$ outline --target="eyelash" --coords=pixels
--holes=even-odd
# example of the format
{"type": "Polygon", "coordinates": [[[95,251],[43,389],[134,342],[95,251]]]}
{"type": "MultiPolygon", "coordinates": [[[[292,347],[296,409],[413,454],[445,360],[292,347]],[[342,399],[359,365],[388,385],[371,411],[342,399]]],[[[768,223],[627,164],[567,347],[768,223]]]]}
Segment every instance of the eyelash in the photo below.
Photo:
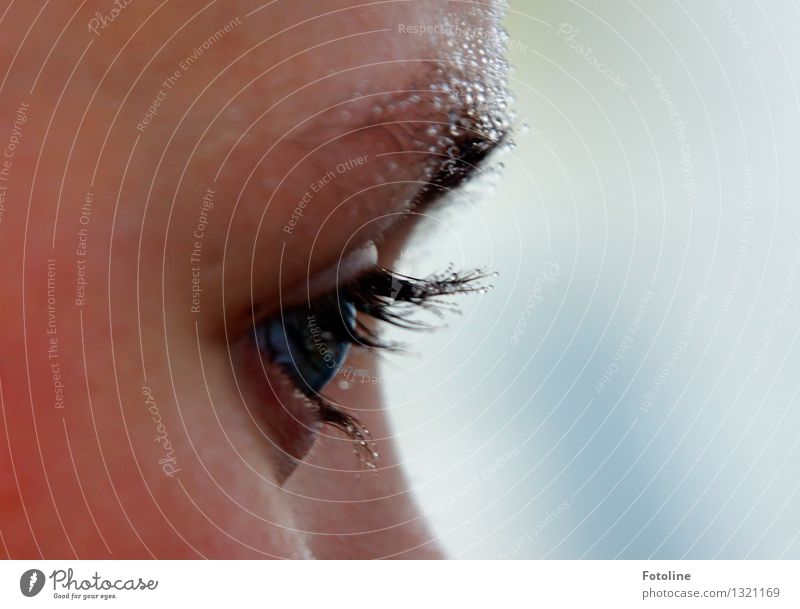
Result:
{"type": "Polygon", "coordinates": [[[379,350],[399,351],[403,344],[383,342],[376,331],[364,322],[367,318],[408,330],[425,331],[433,329],[436,325],[411,318],[420,309],[440,318],[445,311],[458,311],[454,304],[443,301],[442,297],[474,292],[483,293],[492,288],[481,283],[493,275],[479,269],[466,272],[455,272],[451,266],[442,272],[421,279],[401,274],[379,266],[374,266],[343,285],[310,301],[307,306],[292,307],[265,321],[256,328],[256,339],[260,348],[284,373],[315,407],[321,423],[338,430],[354,442],[354,451],[367,468],[374,469],[378,453],[368,431],[355,416],[345,412],[319,393],[336,373],[325,371],[320,387],[313,387],[299,368],[288,337],[298,338],[297,328],[289,328],[290,322],[306,318],[305,329],[300,328],[299,337],[304,338],[306,348],[314,347],[316,354],[331,362],[338,353],[341,367],[350,346],[379,350]],[[337,346],[336,352],[327,359],[331,352],[327,347],[331,342],[337,346]]]}

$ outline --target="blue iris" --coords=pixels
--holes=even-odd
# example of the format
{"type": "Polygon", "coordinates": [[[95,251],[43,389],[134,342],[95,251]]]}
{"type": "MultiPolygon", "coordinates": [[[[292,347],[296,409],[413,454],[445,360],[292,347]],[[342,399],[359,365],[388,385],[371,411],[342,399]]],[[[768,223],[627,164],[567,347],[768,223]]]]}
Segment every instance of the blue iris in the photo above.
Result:
{"type": "Polygon", "coordinates": [[[272,362],[282,368],[303,392],[317,394],[341,368],[349,350],[356,327],[356,308],[350,303],[344,302],[337,298],[336,307],[321,306],[317,312],[314,306],[308,308],[300,307],[289,309],[263,323],[255,332],[259,348],[263,350],[272,362]]]}

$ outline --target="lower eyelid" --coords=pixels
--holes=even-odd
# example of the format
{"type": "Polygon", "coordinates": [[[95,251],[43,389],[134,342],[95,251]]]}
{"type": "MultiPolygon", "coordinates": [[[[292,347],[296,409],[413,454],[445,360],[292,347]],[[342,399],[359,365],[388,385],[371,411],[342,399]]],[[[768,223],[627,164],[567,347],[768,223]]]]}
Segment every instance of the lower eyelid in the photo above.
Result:
{"type": "Polygon", "coordinates": [[[272,453],[279,484],[283,482],[307,455],[317,440],[323,428],[323,423],[317,410],[317,406],[304,395],[277,365],[270,362],[260,353],[253,341],[241,346],[238,365],[239,375],[244,377],[240,385],[247,389],[243,392],[247,401],[247,406],[260,430],[266,450],[272,453]]]}

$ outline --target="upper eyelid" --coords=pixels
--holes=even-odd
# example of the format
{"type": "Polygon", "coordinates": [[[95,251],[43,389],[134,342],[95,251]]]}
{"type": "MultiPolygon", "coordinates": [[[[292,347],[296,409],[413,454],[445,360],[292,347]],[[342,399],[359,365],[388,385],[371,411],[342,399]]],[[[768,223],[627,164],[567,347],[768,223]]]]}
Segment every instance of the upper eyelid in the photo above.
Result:
{"type": "MultiPolygon", "coordinates": [[[[441,190],[453,191],[479,172],[481,163],[505,142],[508,135],[507,131],[502,132],[498,138],[494,139],[481,131],[461,126],[461,133],[453,138],[453,145],[458,151],[454,154],[448,154],[445,150],[434,152],[417,148],[414,143],[420,141],[426,129],[433,125],[447,128],[452,122],[443,122],[435,120],[421,112],[418,118],[406,118],[390,121],[364,124],[348,132],[349,135],[371,132],[377,129],[394,144],[393,149],[376,156],[385,157],[396,155],[419,157],[422,161],[417,181],[422,185],[414,195],[411,206],[405,212],[409,214],[419,213],[440,198],[441,190]],[[434,174],[427,178],[423,172],[425,166],[432,167],[434,174]],[[451,171],[447,168],[455,167],[456,171],[451,171]]],[[[469,120],[465,115],[457,114],[454,120],[457,122],[469,120]]],[[[413,177],[409,175],[409,181],[413,181],[413,177]]]]}
{"type": "MultiPolygon", "coordinates": [[[[432,124],[439,125],[443,132],[451,122],[467,121],[466,112],[457,107],[437,112],[430,103],[402,110],[395,120],[365,121],[364,113],[357,119],[355,109],[347,121],[336,121],[327,124],[311,123],[288,138],[286,142],[295,142],[303,151],[313,146],[306,156],[312,159],[318,150],[324,156],[314,159],[325,163],[341,160],[342,154],[353,155],[368,151],[372,155],[408,154],[415,161],[404,161],[406,190],[402,190],[402,181],[397,182],[397,197],[374,197],[362,208],[354,208],[344,227],[336,229],[340,233],[350,233],[348,227],[366,226],[374,219],[381,218],[381,223],[364,232],[363,241],[352,245],[357,248],[369,241],[379,244],[385,242],[393,227],[397,227],[403,215],[414,216],[438,199],[442,189],[454,189],[474,173],[477,166],[503,139],[491,140],[483,130],[461,125],[459,136],[453,136],[454,154],[448,159],[445,149],[433,153],[420,149],[418,142],[432,124]],[[345,138],[367,134],[368,128],[373,131],[362,147],[358,141],[345,142],[345,138]],[[459,171],[446,173],[442,168],[449,162],[455,164],[459,171]],[[426,166],[434,171],[430,177],[425,174],[426,166]],[[320,140],[327,142],[326,146],[319,145],[320,140]],[[334,156],[328,156],[332,149],[334,156]]],[[[278,305],[285,307],[297,304],[299,299],[281,302],[280,287],[271,286],[255,288],[239,315],[242,331],[254,321],[264,319],[276,311],[278,305]]],[[[363,182],[363,177],[355,172],[347,173],[347,180],[337,180],[325,196],[335,198],[336,188],[344,188],[349,192],[379,185],[363,182]]],[[[343,240],[331,239],[330,257],[318,256],[310,272],[315,274],[336,265],[336,252],[346,245],[343,240]]],[[[284,283],[284,289],[305,280],[309,269],[293,268],[285,276],[298,278],[284,283]]],[[[301,228],[307,232],[317,229],[325,217],[308,214],[301,228]]],[[[265,252],[276,256],[280,254],[277,248],[265,247],[265,252]]],[[[276,210],[285,211],[291,206],[282,206],[276,203],[276,210]]],[[[253,272],[263,268],[267,263],[257,263],[253,272]]],[[[369,101],[362,110],[369,110],[374,100],[369,101]]],[[[313,210],[327,210],[327,206],[319,206],[313,210]]],[[[270,256],[262,256],[259,260],[271,260],[270,256]]],[[[399,231],[394,231],[393,238],[398,238],[399,231]]],[[[406,96],[411,89],[401,92],[406,96]]]]}
{"type": "Polygon", "coordinates": [[[477,132],[469,132],[466,136],[455,142],[458,149],[457,154],[443,158],[439,164],[436,171],[427,184],[417,196],[414,211],[419,212],[438,198],[441,190],[451,191],[456,190],[465,182],[477,174],[484,160],[505,141],[505,133],[497,140],[491,139],[477,132]],[[453,160],[453,166],[448,168],[447,159],[453,160]]]}

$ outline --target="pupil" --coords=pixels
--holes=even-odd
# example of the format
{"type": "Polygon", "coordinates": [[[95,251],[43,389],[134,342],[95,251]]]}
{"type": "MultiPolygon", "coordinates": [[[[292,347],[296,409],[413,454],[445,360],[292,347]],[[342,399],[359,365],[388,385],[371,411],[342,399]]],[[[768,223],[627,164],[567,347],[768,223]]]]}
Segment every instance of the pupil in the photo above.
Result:
{"type": "Polygon", "coordinates": [[[356,321],[356,311],[354,306],[350,303],[340,301],[338,307],[326,310],[325,314],[316,312],[313,305],[308,309],[299,307],[285,311],[282,321],[279,316],[269,320],[259,334],[259,344],[269,355],[273,362],[282,367],[285,372],[291,376],[299,388],[307,393],[315,393],[320,391],[340,369],[347,355],[351,343],[347,334],[355,331],[356,321]]]}

